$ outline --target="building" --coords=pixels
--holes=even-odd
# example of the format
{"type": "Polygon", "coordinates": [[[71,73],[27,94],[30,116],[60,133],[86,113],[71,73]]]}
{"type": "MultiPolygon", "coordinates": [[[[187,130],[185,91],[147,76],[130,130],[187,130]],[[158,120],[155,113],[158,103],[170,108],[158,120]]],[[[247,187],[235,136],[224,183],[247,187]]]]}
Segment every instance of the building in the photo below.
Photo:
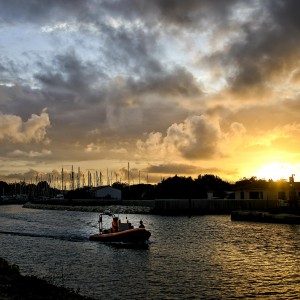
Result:
{"type": "Polygon", "coordinates": [[[111,199],[120,200],[122,199],[121,190],[113,188],[110,186],[103,186],[95,189],[95,198],[107,199],[111,199]]]}
{"type": "Polygon", "coordinates": [[[300,182],[289,182],[282,180],[274,182],[274,181],[259,181],[249,181],[242,184],[237,185],[234,189],[235,195],[235,199],[246,200],[278,200],[278,204],[281,206],[286,206],[292,202],[297,202],[300,198],[300,182]]]}

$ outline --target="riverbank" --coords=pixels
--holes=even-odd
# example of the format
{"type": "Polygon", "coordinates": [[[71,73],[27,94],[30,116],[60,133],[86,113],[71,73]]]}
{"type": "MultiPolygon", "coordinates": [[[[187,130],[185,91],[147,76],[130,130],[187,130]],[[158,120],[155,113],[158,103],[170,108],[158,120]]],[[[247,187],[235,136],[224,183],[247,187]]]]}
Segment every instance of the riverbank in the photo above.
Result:
{"type": "Polygon", "coordinates": [[[124,213],[131,214],[145,214],[168,215],[197,215],[220,214],[229,214],[235,210],[264,210],[264,211],[276,209],[279,204],[275,201],[259,200],[223,199],[166,199],[144,200],[121,200],[79,199],[71,199],[58,200],[52,199],[47,201],[33,201],[26,203],[24,207],[32,208],[47,209],[81,211],[96,212],[100,212],[106,209],[110,209],[114,213],[120,212],[120,208],[124,213]]]}
{"type": "Polygon", "coordinates": [[[138,206],[132,205],[128,206],[124,205],[110,205],[96,206],[74,205],[60,205],[36,203],[35,203],[28,202],[23,205],[24,208],[36,209],[59,210],[72,211],[91,212],[95,212],[99,213],[104,211],[105,210],[109,210],[114,214],[120,213],[129,214],[147,214],[151,213],[152,209],[151,207],[145,206],[138,206]]]}
{"type": "Polygon", "coordinates": [[[34,276],[24,276],[20,274],[18,266],[14,265],[10,265],[6,260],[0,258],[0,300],[8,300],[12,299],[27,300],[52,300],[56,299],[73,300],[91,300],[93,299],[81,295],[76,292],[66,288],[62,287],[55,286],[45,281],[34,276]]]}
{"type": "MultiPolygon", "coordinates": [[[[121,208],[123,213],[132,214],[144,214],[167,215],[206,215],[227,214],[231,214],[232,211],[240,210],[255,211],[266,211],[285,210],[277,206],[279,205],[277,200],[265,200],[223,199],[166,199],[144,200],[139,200],[87,199],[56,199],[40,200],[34,199],[26,203],[22,203],[25,207],[43,209],[65,210],[76,211],[99,212],[109,208],[114,213],[119,213],[121,208]]],[[[6,201],[3,205],[9,204],[6,201]]]]}

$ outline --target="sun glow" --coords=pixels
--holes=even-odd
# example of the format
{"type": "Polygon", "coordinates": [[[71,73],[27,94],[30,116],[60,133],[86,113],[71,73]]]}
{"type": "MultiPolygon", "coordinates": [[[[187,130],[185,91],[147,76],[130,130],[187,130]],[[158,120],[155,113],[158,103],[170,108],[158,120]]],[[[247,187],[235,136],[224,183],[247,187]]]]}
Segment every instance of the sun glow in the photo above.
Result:
{"type": "Polygon", "coordinates": [[[257,171],[256,176],[259,179],[263,179],[267,180],[271,179],[275,181],[282,179],[288,180],[291,175],[296,173],[296,169],[292,165],[288,163],[283,163],[273,162],[263,166],[257,171]]]}

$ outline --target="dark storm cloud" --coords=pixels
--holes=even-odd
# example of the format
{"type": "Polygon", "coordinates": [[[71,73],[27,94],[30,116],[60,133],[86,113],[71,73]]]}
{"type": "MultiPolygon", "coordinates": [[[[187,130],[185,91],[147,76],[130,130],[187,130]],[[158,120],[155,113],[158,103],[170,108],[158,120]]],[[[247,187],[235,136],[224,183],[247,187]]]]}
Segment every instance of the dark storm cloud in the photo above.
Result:
{"type": "Polygon", "coordinates": [[[202,92],[198,84],[192,74],[185,69],[177,67],[169,71],[169,72],[161,70],[161,72],[147,74],[146,76],[137,82],[133,82],[131,85],[133,91],[139,94],[144,93],[156,93],[162,95],[176,96],[183,97],[192,97],[201,96],[202,92]]]}
{"type": "MultiPolygon", "coordinates": [[[[225,94],[234,99],[237,94],[242,100],[252,93],[258,101],[264,93],[270,92],[270,85],[290,75],[293,70],[296,79],[300,49],[300,22],[298,16],[300,1],[282,0],[249,1],[227,0],[152,0],[122,0],[86,1],[80,0],[58,1],[12,1],[0,1],[0,29],[15,27],[14,34],[24,26],[38,35],[36,41],[47,44],[46,48],[32,45],[32,49],[27,45],[21,56],[13,55],[0,53],[0,81],[7,86],[0,86],[0,109],[4,120],[19,120],[20,125],[27,122],[32,114],[39,116],[45,107],[51,124],[43,125],[43,139],[52,141],[47,145],[27,145],[17,149],[1,148],[2,156],[34,158],[39,157],[49,161],[78,159],[83,160],[112,157],[123,153],[133,153],[137,140],[155,132],[166,138],[162,146],[174,146],[181,157],[192,160],[205,159],[221,155],[220,146],[224,139],[223,123],[229,127],[234,118],[251,128],[253,117],[258,111],[256,107],[242,111],[243,118],[238,119],[234,112],[225,115],[221,109],[214,114],[215,122],[209,112],[216,111],[215,99],[220,98],[225,94]],[[207,73],[220,69],[220,79],[227,83],[219,89],[220,94],[206,97],[204,83],[207,73]],[[193,65],[196,54],[200,57],[200,65],[193,65]]],[[[167,171],[174,173],[196,172],[187,165],[168,166],[161,165],[156,168],[157,173],[167,171]]],[[[225,110],[240,110],[239,102],[233,109],[229,103],[225,110]]],[[[271,110],[281,114],[274,104],[271,110]]],[[[286,109],[293,104],[286,100],[286,109]]],[[[19,43],[15,42],[14,47],[24,47],[19,43]]],[[[171,148],[163,147],[162,153],[171,148]]],[[[262,114],[267,117],[266,108],[262,114]]],[[[156,159],[157,152],[152,157],[156,159]]]]}
{"type": "MultiPolygon", "coordinates": [[[[212,69],[220,64],[225,68],[235,68],[227,77],[229,88],[232,92],[241,94],[245,92],[269,92],[268,83],[279,73],[287,71],[285,68],[291,69],[299,53],[299,20],[297,13],[300,3],[294,0],[286,1],[253,1],[250,6],[248,1],[166,1],[161,1],[107,1],[103,2],[103,8],[110,13],[128,20],[138,20],[141,16],[146,24],[151,24],[153,40],[159,35],[159,30],[168,31],[175,27],[177,31],[172,32],[182,33],[187,29],[201,32],[209,30],[224,37],[232,28],[239,29],[240,38],[235,38],[228,41],[228,46],[219,51],[202,58],[203,61],[208,60],[212,69]],[[245,19],[241,22],[237,18],[239,14],[234,15],[234,9],[241,8],[247,8],[252,9],[252,17],[245,19]],[[257,18],[253,23],[253,17],[257,18]]],[[[134,59],[138,60],[142,52],[146,51],[134,52],[125,46],[125,54],[134,53],[134,59]]],[[[120,42],[126,44],[126,38],[117,38],[120,42]]],[[[151,70],[148,70],[148,76],[152,76],[151,70]]]]}
{"type": "MultiPolygon", "coordinates": [[[[300,54],[300,23],[296,13],[299,9],[299,1],[290,0],[288,1],[260,1],[262,15],[258,15],[255,24],[251,20],[247,23],[240,26],[240,30],[241,38],[234,40],[226,52],[223,51],[213,55],[222,61],[225,66],[235,66],[235,70],[234,75],[229,77],[229,82],[232,91],[241,94],[251,90],[256,93],[269,90],[269,83],[277,80],[281,77],[287,77],[295,68],[299,68],[297,61],[300,54]]],[[[213,63],[217,63],[216,59],[213,63]]]]}
{"type": "Polygon", "coordinates": [[[273,16],[275,21],[280,25],[282,29],[290,30],[299,32],[300,27],[300,23],[299,14],[300,5],[299,1],[295,0],[276,0],[274,1],[268,1],[268,9],[273,12],[272,13],[273,16]]]}
{"type": "MultiPolygon", "coordinates": [[[[180,81],[174,82],[179,78],[174,71],[178,73],[178,68],[173,68],[169,71],[165,71],[165,67],[160,60],[157,39],[161,30],[168,30],[169,26],[176,26],[179,31],[188,28],[195,31],[207,29],[210,24],[215,31],[218,23],[223,25],[219,30],[224,30],[232,21],[233,8],[237,5],[247,5],[247,1],[200,1],[196,0],[182,1],[178,0],[144,1],[115,1],[89,2],[77,0],[78,1],[1,1],[2,22],[27,22],[45,24],[52,20],[63,20],[71,19],[93,23],[101,28],[104,40],[100,51],[105,60],[106,69],[97,69],[92,63],[82,63],[74,53],[56,55],[54,59],[57,70],[45,70],[36,76],[44,86],[56,90],[66,90],[72,93],[79,93],[86,97],[90,86],[107,75],[108,66],[115,72],[121,74],[125,70],[142,78],[132,81],[133,92],[146,90],[148,87],[159,94],[162,90],[189,96],[194,95],[200,92],[196,85],[192,86],[188,84],[188,72],[182,71],[180,81]],[[153,24],[149,28],[139,25],[131,27],[121,26],[114,28],[105,19],[107,15],[116,17],[120,22],[137,20],[145,24],[153,24]],[[101,11],[103,15],[97,15],[101,11]]],[[[237,67],[235,74],[229,78],[233,91],[238,91],[257,86],[263,86],[267,78],[274,70],[282,67],[289,57],[297,53],[296,47],[298,43],[288,37],[297,33],[296,29],[299,24],[296,12],[298,6],[297,1],[264,1],[259,3],[268,13],[268,18],[255,26],[250,26],[246,23],[240,28],[245,37],[232,43],[227,53],[221,52],[211,63],[221,59],[225,65],[233,65],[237,67]]]]}
{"type": "Polygon", "coordinates": [[[53,90],[69,92],[86,95],[91,90],[93,85],[98,81],[103,80],[107,77],[105,75],[92,61],[85,61],[79,58],[79,56],[72,49],[66,53],[60,54],[54,56],[49,64],[40,64],[41,72],[36,74],[35,77],[37,79],[43,84],[44,88],[53,90]]]}
{"type": "Polygon", "coordinates": [[[15,114],[22,117],[23,119],[27,119],[33,112],[38,112],[42,111],[45,107],[45,100],[43,95],[40,90],[33,89],[25,85],[23,86],[21,85],[7,86],[3,85],[5,86],[0,86],[0,111],[6,114],[15,114]]]}
{"type": "MultiPolygon", "coordinates": [[[[159,97],[163,96],[178,97],[195,97],[201,95],[201,91],[192,75],[187,70],[180,68],[168,72],[161,70],[155,76],[150,74],[146,77],[135,80],[129,77],[127,80],[123,80],[121,85],[114,81],[109,84],[104,84],[108,82],[97,67],[82,61],[73,53],[55,57],[51,66],[43,65],[40,67],[44,70],[35,76],[43,86],[43,95],[50,106],[48,111],[53,113],[53,120],[60,123],[59,119],[66,125],[70,119],[74,123],[80,122],[80,130],[87,129],[90,123],[100,127],[105,121],[109,119],[109,115],[113,115],[112,123],[117,130],[125,130],[129,135],[128,129],[132,126],[131,130],[137,131],[146,130],[151,130],[145,127],[141,128],[136,126],[139,119],[138,115],[142,114],[141,123],[150,124],[152,129],[154,128],[152,121],[155,117],[157,127],[159,124],[157,114],[157,109],[160,109],[162,115],[165,110],[166,117],[165,120],[165,126],[169,125],[168,115],[175,112],[177,108],[166,102],[157,103],[153,106],[144,107],[144,97],[154,94],[159,97]],[[129,114],[126,116],[124,109],[129,109],[134,104],[134,118],[129,114]],[[129,99],[136,99],[135,103],[128,104],[129,99]],[[121,119],[125,121],[121,126],[117,126],[121,119]],[[134,119],[135,123],[131,123],[134,119]]],[[[106,127],[106,135],[111,134],[109,127],[106,127]]]]}
{"type": "Polygon", "coordinates": [[[156,91],[167,91],[167,94],[174,96],[178,96],[183,97],[190,98],[201,96],[203,93],[199,84],[195,79],[193,75],[185,69],[181,68],[177,68],[172,71],[172,75],[168,76],[163,75],[162,78],[155,78],[152,82],[151,88],[156,91]]]}
{"type": "Polygon", "coordinates": [[[161,66],[158,59],[155,55],[158,55],[156,37],[151,30],[149,31],[144,28],[135,27],[131,28],[125,28],[114,29],[110,28],[104,35],[105,46],[100,49],[108,67],[113,73],[117,71],[125,75],[129,73],[133,73],[137,76],[143,76],[143,73],[161,71],[161,66]]]}
{"type": "Polygon", "coordinates": [[[182,173],[183,175],[190,174],[201,174],[216,173],[220,171],[219,169],[215,168],[202,168],[194,165],[184,164],[175,164],[169,163],[171,164],[152,165],[148,166],[145,170],[145,171],[150,173],[167,174],[176,174],[180,176],[182,173]]]}
{"type": "Polygon", "coordinates": [[[206,21],[208,17],[215,21],[223,22],[230,13],[233,5],[240,1],[236,0],[221,0],[217,1],[203,0],[189,0],[185,1],[177,0],[173,0],[133,1],[129,0],[109,1],[107,0],[103,2],[103,6],[107,11],[116,15],[120,15],[125,18],[134,19],[141,17],[145,19],[145,22],[154,26],[160,23],[168,25],[174,25],[180,27],[192,27],[198,24],[207,25],[206,21]]]}
{"type": "MultiPolygon", "coordinates": [[[[130,28],[122,26],[119,28],[112,28],[108,24],[104,24],[104,18],[99,17],[94,11],[105,10],[110,13],[113,11],[115,15],[131,21],[133,13],[139,19],[143,16],[148,15],[148,19],[152,21],[153,24],[157,23],[157,12],[159,12],[159,21],[165,23],[177,23],[178,20],[177,15],[182,15],[184,19],[188,19],[189,13],[201,12],[201,8],[206,7],[213,9],[209,1],[167,1],[154,1],[150,5],[148,0],[139,2],[133,1],[107,1],[100,4],[97,2],[89,2],[89,5],[84,1],[66,1],[62,2],[54,1],[36,1],[20,2],[11,1],[9,2],[3,2],[3,7],[2,14],[6,13],[7,19],[22,21],[39,22],[43,20],[45,25],[53,17],[57,19],[66,12],[66,19],[71,18],[81,21],[83,15],[89,15],[89,22],[93,22],[100,27],[103,33],[102,37],[105,42],[101,49],[102,55],[105,59],[106,70],[110,68],[113,72],[122,74],[125,70],[138,76],[144,77],[146,82],[149,78],[153,83],[153,88],[160,88],[163,86],[159,82],[160,77],[164,77],[162,83],[166,78],[167,84],[174,83],[170,81],[162,74],[162,70],[166,67],[160,63],[159,51],[163,51],[158,46],[156,40],[159,33],[155,28],[147,29],[141,26],[130,28]],[[19,18],[19,14],[22,14],[22,18],[19,18]],[[56,16],[55,12],[60,12],[56,16]]],[[[83,89],[88,86],[86,81],[82,82],[82,78],[87,79],[92,77],[97,78],[93,72],[93,68],[89,68],[90,75],[82,69],[83,65],[78,66],[78,62],[72,56],[68,56],[63,54],[60,72],[53,72],[50,74],[37,74],[36,77],[46,85],[57,85],[58,89],[63,83],[65,87],[73,89],[83,89]],[[67,73],[67,79],[61,73],[67,73]]],[[[190,92],[187,85],[172,88],[183,93],[190,92]]],[[[225,10],[227,6],[221,5],[222,9],[218,9],[219,12],[225,10]]],[[[179,21],[178,25],[184,25],[186,22],[179,21]]],[[[193,88],[192,93],[198,89],[193,88]]],[[[58,55],[55,60],[59,60],[58,55]]],[[[193,21],[196,23],[198,18],[193,21]]]]}
{"type": "MultiPolygon", "coordinates": [[[[129,21],[140,20],[142,17],[144,22],[154,25],[146,31],[140,27],[128,29],[122,28],[114,29],[110,28],[105,36],[106,44],[112,46],[103,49],[105,54],[109,60],[119,67],[123,64],[125,68],[130,68],[138,74],[144,73],[146,69],[150,73],[153,66],[160,67],[156,59],[152,56],[156,39],[158,25],[163,24],[167,26],[163,29],[168,30],[168,26],[175,26],[179,29],[187,27],[197,30],[203,30],[203,26],[207,28],[222,24],[221,31],[232,22],[232,10],[237,5],[250,3],[245,1],[199,1],[195,0],[183,1],[176,0],[144,1],[117,1],[89,2],[77,0],[78,1],[2,1],[1,8],[4,21],[25,21],[42,23],[43,20],[58,19],[67,14],[67,18],[73,18],[78,21],[85,20],[98,25],[104,29],[103,18],[95,13],[101,11],[110,15],[129,21]]],[[[227,54],[221,53],[223,59],[237,67],[236,74],[230,78],[233,88],[242,90],[250,86],[264,85],[265,80],[276,70],[282,68],[289,58],[294,55],[298,55],[296,48],[298,44],[295,38],[299,33],[299,20],[297,16],[298,2],[293,0],[285,1],[263,1],[254,3],[254,7],[258,3],[267,14],[266,20],[258,22],[257,26],[250,26],[246,23],[240,28],[245,36],[242,40],[233,42],[227,54]]]]}
{"type": "Polygon", "coordinates": [[[19,84],[24,84],[25,82],[24,78],[20,75],[25,70],[27,70],[27,67],[25,63],[15,61],[9,57],[3,55],[2,57],[1,52],[0,50],[0,83],[3,84],[8,84],[12,82],[12,81],[17,82],[21,83],[19,84]]]}

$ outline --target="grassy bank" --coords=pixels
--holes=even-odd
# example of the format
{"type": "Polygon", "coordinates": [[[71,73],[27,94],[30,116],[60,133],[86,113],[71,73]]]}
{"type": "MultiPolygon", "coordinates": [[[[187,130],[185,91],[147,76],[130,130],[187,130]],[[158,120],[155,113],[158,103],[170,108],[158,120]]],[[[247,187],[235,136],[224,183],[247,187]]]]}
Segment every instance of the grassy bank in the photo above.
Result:
{"type": "Polygon", "coordinates": [[[8,299],[29,300],[52,300],[56,299],[73,300],[87,300],[92,299],[80,295],[77,293],[64,287],[58,287],[48,283],[44,280],[38,278],[34,276],[24,276],[20,274],[19,269],[16,265],[11,265],[4,259],[0,258],[0,300],[8,299]]]}

